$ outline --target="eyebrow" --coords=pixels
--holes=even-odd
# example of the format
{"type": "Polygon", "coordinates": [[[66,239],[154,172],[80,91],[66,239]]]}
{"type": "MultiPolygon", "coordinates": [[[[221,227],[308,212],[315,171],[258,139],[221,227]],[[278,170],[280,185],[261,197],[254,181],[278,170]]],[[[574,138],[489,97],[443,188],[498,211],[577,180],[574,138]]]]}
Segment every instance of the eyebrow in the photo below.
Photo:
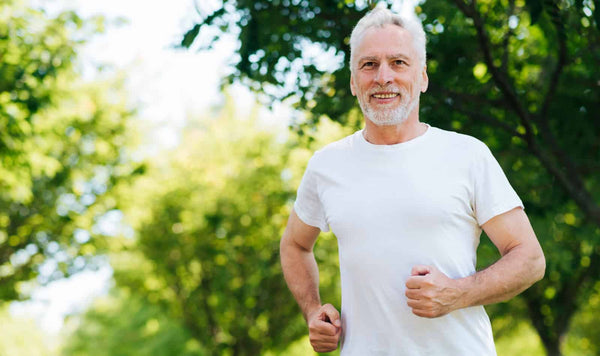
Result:
{"type": "MultiPolygon", "coordinates": [[[[389,60],[401,58],[399,59],[408,59],[410,58],[406,55],[401,53],[397,53],[395,54],[387,55],[385,58],[389,60]]],[[[379,56],[366,56],[359,58],[358,63],[360,63],[366,61],[375,61],[379,60],[379,56]]]]}

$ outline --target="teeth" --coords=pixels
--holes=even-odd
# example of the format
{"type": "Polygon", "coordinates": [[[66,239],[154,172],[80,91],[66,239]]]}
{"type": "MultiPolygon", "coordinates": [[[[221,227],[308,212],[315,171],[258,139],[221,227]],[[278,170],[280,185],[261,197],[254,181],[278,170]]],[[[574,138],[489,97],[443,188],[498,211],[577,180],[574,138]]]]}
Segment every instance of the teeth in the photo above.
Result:
{"type": "Polygon", "coordinates": [[[384,99],[396,97],[399,94],[395,93],[391,93],[387,94],[375,94],[373,95],[375,98],[384,99]]]}

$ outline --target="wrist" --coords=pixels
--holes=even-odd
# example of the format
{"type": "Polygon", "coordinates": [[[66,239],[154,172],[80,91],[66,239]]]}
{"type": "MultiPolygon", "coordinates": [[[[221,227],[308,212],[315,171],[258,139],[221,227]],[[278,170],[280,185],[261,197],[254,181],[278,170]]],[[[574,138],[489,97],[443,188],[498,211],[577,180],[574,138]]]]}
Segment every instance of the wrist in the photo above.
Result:
{"type": "Polygon", "coordinates": [[[322,306],[319,302],[318,304],[311,304],[311,305],[304,308],[304,313],[303,311],[304,318],[307,323],[312,319],[315,314],[318,314],[322,306]]]}
{"type": "Polygon", "coordinates": [[[473,281],[474,276],[470,276],[462,278],[456,279],[454,285],[456,292],[456,297],[455,302],[453,306],[453,310],[463,309],[471,306],[469,299],[469,293],[472,288],[471,288],[473,281]]]}

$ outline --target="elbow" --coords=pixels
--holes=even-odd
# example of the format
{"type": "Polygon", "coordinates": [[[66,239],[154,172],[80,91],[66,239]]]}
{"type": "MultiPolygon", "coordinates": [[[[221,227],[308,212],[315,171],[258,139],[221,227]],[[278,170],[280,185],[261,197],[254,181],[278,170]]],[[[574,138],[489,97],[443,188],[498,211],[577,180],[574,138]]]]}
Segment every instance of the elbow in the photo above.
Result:
{"type": "Polygon", "coordinates": [[[543,252],[540,247],[538,255],[537,253],[535,257],[534,256],[534,261],[532,271],[534,272],[533,275],[534,278],[533,283],[540,281],[544,277],[546,269],[546,262],[545,257],[543,252]]]}

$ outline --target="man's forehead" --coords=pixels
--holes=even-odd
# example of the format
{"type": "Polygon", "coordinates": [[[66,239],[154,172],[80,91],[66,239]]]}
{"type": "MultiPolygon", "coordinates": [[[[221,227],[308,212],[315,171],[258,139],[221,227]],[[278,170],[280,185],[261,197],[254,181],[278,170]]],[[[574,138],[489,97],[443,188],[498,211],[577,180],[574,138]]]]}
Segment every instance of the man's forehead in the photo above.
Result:
{"type": "Polygon", "coordinates": [[[399,26],[390,24],[383,27],[373,27],[366,30],[357,46],[357,57],[370,56],[378,56],[385,55],[386,57],[394,55],[401,55],[408,57],[415,55],[414,44],[410,32],[399,26]]]}

